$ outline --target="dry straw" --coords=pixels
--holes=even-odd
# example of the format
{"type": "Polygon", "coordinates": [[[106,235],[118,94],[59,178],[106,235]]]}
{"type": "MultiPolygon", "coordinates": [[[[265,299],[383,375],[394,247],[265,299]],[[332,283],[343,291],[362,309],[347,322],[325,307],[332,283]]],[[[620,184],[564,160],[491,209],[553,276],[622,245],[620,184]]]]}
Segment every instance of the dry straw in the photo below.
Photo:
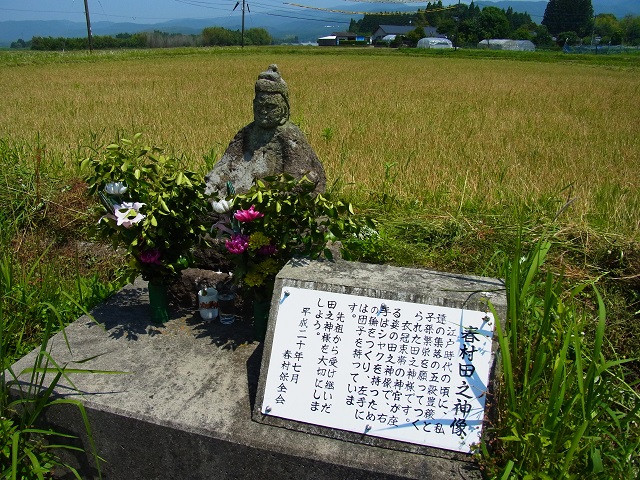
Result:
{"type": "Polygon", "coordinates": [[[572,184],[571,193],[577,199],[570,214],[577,223],[588,217],[604,224],[607,229],[638,235],[640,198],[640,117],[637,70],[562,63],[544,63],[436,56],[369,55],[348,53],[319,55],[273,49],[266,52],[235,50],[187,55],[131,55],[120,53],[86,63],[49,63],[16,67],[0,66],[0,120],[0,137],[31,143],[37,134],[49,150],[72,157],[78,144],[113,141],[115,135],[143,131],[147,140],[186,156],[192,168],[205,170],[203,155],[219,156],[237,130],[252,120],[251,103],[255,78],[271,63],[278,63],[291,91],[292,119],[302,127],[325,166],[330,181],[352,186],[356,194],[374,192],[381,187],[386,167],[396,175],[393,187],[400,198],[432,203],[436,197],[445,209],[459,208],[470,202],[478,207],[527,198],[534,202],[572,184]]]}

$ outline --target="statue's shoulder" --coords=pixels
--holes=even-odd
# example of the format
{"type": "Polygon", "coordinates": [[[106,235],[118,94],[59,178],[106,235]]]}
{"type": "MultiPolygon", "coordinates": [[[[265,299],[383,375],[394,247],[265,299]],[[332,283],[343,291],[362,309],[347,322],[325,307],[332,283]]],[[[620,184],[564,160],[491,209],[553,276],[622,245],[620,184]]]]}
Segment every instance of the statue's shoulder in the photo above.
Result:
{"type": "Polygon", "coordinates": [[[232,140],[233,141],[244,138],[255,128],[254,126],[254,122],[251,122],[251,123],[241,128],[236,134],[232,140]]]}
{"type": "Polygon", "coordinates": [[[253,122],[250,124],[245,126],[238,131],[229,143],[225,153],[232,153],[232,151],[235,155],[237,151],[242,152],[244,148],[243,146],[246,138],[248,138],[249,134],[253,127],[253,122]]]}
{"type": "Polygon", "coordinates": [[[277,134],[280,138],[284,139],[299,140],[303,140],[307,142],[306,136],[302,130],[298,126],[288,120],[284,125],[278,127],[278,131],[277,134]]]}

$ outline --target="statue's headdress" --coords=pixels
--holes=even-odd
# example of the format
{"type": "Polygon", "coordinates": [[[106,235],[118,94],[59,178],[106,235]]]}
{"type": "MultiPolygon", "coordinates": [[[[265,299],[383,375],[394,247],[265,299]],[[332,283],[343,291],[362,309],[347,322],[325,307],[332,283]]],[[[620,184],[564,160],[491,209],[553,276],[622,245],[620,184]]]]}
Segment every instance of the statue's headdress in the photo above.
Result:
{"type": "Polygon", "coordinates": [[[288,88],[286,83],[282,78],[278,70],[278,66],[275,64],[271,64],[266,71],[260,73],[257,81],[255,85],[255,93],[277,93],[282,95],[286,102],[287,106],[289,106],[288,88]]]}

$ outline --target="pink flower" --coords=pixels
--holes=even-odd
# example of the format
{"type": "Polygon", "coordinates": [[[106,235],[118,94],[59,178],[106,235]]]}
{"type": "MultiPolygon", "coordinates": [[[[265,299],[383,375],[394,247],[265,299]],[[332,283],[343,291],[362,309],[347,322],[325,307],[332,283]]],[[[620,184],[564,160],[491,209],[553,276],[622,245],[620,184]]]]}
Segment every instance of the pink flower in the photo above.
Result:
{"type": "Polygon", "coordinates": [[[160,260],[161,256],[160,250],[156,248],[152,249],[146,250],[140,253],[139,257],[138,257],[141,262],[147,264],[154,264],[159,265],[161,264],[160,260]]]}
{"type": "Polygon", "coordinates": [[[240,254],[244,252],[248,248],[248,244],[249,236],[240,234],[234,234],[231,239],[225,242],[225,246],[230,253],[235,254],[240,254]]]}
{"type": "Polygon", "coordinates": [[[269,244],[270,245],[265,245],[261,247],[256,252],[260,255],[267,256],[275,254],[277,252],[277,248],[273,245],[269,244]]]}
{"type": "Polygon", "coordinates": [[[255,205],[253,205],[247,210],[239,210],[233,215],[237,220],[241,222],[250,222],[256,219],[264,216],[264,214],[257,211],[255,211],[255,205]]]}

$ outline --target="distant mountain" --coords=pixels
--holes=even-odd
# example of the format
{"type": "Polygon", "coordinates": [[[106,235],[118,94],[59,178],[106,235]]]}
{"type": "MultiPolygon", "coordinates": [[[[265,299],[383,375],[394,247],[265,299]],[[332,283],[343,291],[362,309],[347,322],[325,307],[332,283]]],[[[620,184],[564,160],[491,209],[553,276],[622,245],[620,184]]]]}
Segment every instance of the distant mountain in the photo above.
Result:
{"type": "MultiPolygon", "coordinates": [[[[299,15],[283,16],[259,14],[251,14],[246,17],[245,28],[266,28],[273,38],[282,38],[286,36],[297,36],[301,42],[315,41],[319,37],[330,34],[335,31],[343,31],[348,28],[349,16],[314,10],[303,10],[299,15]]],[[[92,34],[97,35],[114,35],[120,33],[133,33],[158,30],[169,33],[198,34],[206,27],[217,26],[234,30],[240,30],[241,17],[239,13],[222,17],[206,19],[180,19],[154,24],[99,22],[92,23],[92,34]]],[[[7,47],[17,39],[30,40],[33,36],[72,37],[86,37],[86,24],[81,22],[61,21],[0,21],[0,47],[7,47]]],[[[481,7],[494,6],[505,10],[511,7],[515,12],[528,13],[534,22],[541,23],[548,1],[515,1],[503,0],[495,1],[481,0],[474,2],[481,7]]],[[[640,16],[640,0],[592,0],[595,13],[611,13],[620,18],[630,14],[640,16]]],[[[358,3],[356,4],[343,4],[334,8],[342,11],[378,12],[385,8],[379,3],[358,3]]],[[[411,11],[421,7],[413,5],[397,4],[393,6],[393,11],[411,11]]],[[[355,20],[361,19],[361,15],[352,15],[355,20]]]]}
{"type": "MultiPolygon", "coordinates": [[[[548,1],[520,1],[514,2],[507,0],[492,1],[482,0],[473,2],[481,8],[487,6],[494,6],[506,10],[510,7],[516,12],[529,14],[534,22],[541,23],[548,1]]],[[[606,13],[615,15],[618,19],[622,19],[626,15],[640,16],[640,0],[592,0],[592,5],[594,10],[594,14],[602,14],[606,13]]]]}
{"type": "MultiPolygon", "coordinates": [[[[327,20],[327,13],[321,12],[305,12],[302,19],[291,19],[273,15],[255,14],[246,17],[245,28],[264,28],[269,31],[272,37],[281,38],[287,35],[298,36],[300,41],[315,41],[318,37],[327,35],[334,31],[343,31],[348,29],[350,17],[341,16],[341,23],[327,20]]],[[[240,15],[205,19],[181,19],[153,24],[121,23],[107,22],[92,22],[92,35],[114,35],[120,33],[134,33],[157,30],[168,33],[200,34],[204,28],[214,26],[235,30],[241,30],[241,19],[240,15]]],[[[55,20],[57,21],[0,21],[0,47],[7,47],[13,42],[19,39],[28,40],[35,36],[52,37],[87,37],[86,23],[55,20]]],[[[357,20],[362,16],[354,15],[357,20]]],[[[378,4],[377,10],[381,9],[378,4]]]]}
{"type": "Polygon", "coordinates": [[[592,0],[593,9],[595,14],[600,14],[609,13],[614,15],[619,19],[620,19],[627,15],[640,16],[640,2],[637,0],[592,0]]]}
{"type": "Polygon", "coordinates": [[[68,21],[2,21],[0,24],[0,45],[8,44],[21,38],[24,40],[29,40],[34,36],[71,37],[87,36],[86,24],[68,21]]]}
{"type": "MultiPolygon", "coordinates": [[[[348,29],[350,16],[314,10],[301,10],[300,14],[284,15],[247,14],[245,20],[245,28],[266,28],[273,38],[282,38],[289,35],[296,36],[302,41],[314,41],[319,37],[330,34],[335,31],[344,31],[348,29]]],[[[217,26],[234,30],[241,30],[241,15],[237,11],[232,15],[207,19],[180,19],[154,24],[99,22],[92,22],[92,35],[114,35],[120,33],[133,33],[158,30],[169,33],[198,34],[206,27],[217,26]]],[[[33,36],[56,37],[86,37],[86,23],[65,21],[0,21],[0,46],[8,46],[17,39],[30,40],[33,36]]],[[[365,4],[361,4],[336,7],[334,9],[378,12],[383,9],[379,3],[365,4]]],[[[393,8],[398,11],[414,11],[416,6],[398,5],[393,8]]],[[[358,19],[363,16],[355,14],[353,18],[358,19]]]]}
{"type": "Polygon", "coordinates": [[[473,3],[481,8],[491,6],[506,10],[510,7],[512,8],[514,12],[523,13],[528,13],[533,21],[538,24],[541,22],[548,2],[544,1],[524,1],[512,2],[507,0],[493,1],[480,0],[473,3]]]}

